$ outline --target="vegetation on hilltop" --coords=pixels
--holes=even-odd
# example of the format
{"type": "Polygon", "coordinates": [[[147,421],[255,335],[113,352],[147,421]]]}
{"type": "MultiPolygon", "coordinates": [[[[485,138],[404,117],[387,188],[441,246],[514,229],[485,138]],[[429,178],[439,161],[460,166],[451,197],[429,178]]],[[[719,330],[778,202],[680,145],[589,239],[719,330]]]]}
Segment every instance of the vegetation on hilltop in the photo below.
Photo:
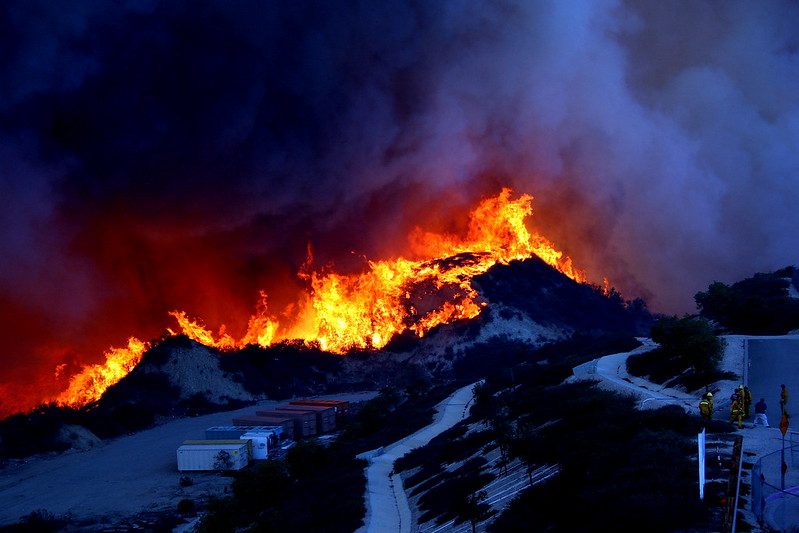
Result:
{"type": "Polygon", "coordinates": [[[734,334],[761,335],[782,335],[799,327],[799,299],[790,297],[789,285],[799,283],[799,274],[796,267],[791,266],[772,273],[757,273],[751,277],[729,285],[719,282],[712,283],[705,292],[700,292],[695,295],[695,300],[701,315],[716,322],[719,326],[734,334]]]}
{"type": "Polygon", "coordinates": [[[636,335],[645,335],[654,320],[645,303],[640,297],[626,302],[614,288],[608,290],[595,285],[576,283],[538,258],[532,258],[524,261],[513,261],[506,265],[497,265],[484,274],[475,278],[480,294],[490,302],[500,302],[503,307],[502,313],[511,315],[515,314],[542,325],[550,325],[592,335],[596,334],[621,333],[636,335]]]}

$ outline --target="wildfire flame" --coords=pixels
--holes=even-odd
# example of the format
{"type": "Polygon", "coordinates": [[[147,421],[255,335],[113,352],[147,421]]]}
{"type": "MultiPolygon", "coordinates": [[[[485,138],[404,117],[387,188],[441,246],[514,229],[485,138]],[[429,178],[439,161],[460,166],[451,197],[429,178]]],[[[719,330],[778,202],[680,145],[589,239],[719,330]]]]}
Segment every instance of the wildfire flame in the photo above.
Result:
{"type": "Polygon", "coordinates": [[[144,352],[149,348],[149,344],[138,339],[131,337],[126,348],[110,348],[105,354],[107,361],[103,364],[88,365],[81,372],[71,377],[68,389],[58,396],[55,401],[60,405],[71,407],[80,407],[95,401],[100,398],[104,391],[124,377],[139,363],[144,352]]]}
{"type": "MultiPolygon", "coordinates": [[[[345,275],[330,271],[303,271],[298,274],[310,284],[308,294],[281,314],[282,319],[268,311],[266,294],[262,292],[260,300],[243,337],[237,340],[227,332],[224,324],[215,335],[200,320],[192,319],[183,311],[171,311],[183,334],[200,343],[224,350],[231,350],[255,344],[265,347],[286,339],[298,339],[327,351],[342,354],[353,349],[383,348],[395,334],[409,330],[421,337],[438,325],[477,316],[484,305],[471,283],[472,278],[487,271],[494,265],[537,256],[575,281],[585,282],[585,275],[546,238],[528,231],[524,220],[532,214],[532,196],[525,194],[513,201],[511,189],[503,189],[499,195],[485,200],[471,212],[466,236],[429,233],[417,228],[410,236],[411,259],[400,257],[392,260],[370,261],[364,273],[345,275]]],[[[71,379],[69,389],[58,397],[57,403],[73,406],[84,405],[98,399],[104,390],[126,375],[140,360],[148,344],[131,337],[127,348],[108,350],[105,365],[92,365],[71,379]]]]}
{"type": "Polygon", "coordinates": [[[529,233],[524,220],[532,214],[532,197],[525,194],[512,201],[510,189],[503,189],[498,196],[484,200],[470,215],[466,237],[424,232],[418,227],[410,237],[412,254],[419,259],[396,258],[392,260],[370,261],[366,272],[349,276],[328,271],[301,273],[310,283],[310,292],[306,301],[285,325],[269,313],[264,294],[243,338],[237,341],[222,328],[216,336],[200,322],[190,319],[184,311],[172,312],[184,334],[200,343],[222,349],[235,349],[251,344],[266,346],[287,339],[301,339],[333,353],[344,353],[352,349],[383,348],[396,333],[410,330],[421,337],[437,325],[478,316],[483,305],[471,283],[473,277],[483,273],[496,264],[525,259],[535,255],[578,282],[585,282],[585,274],[574,267],[570,258],[564,256],[543,236],[529,233]],[[439,301],[432,305],[424,301],[437,292],[439,301]],[[449,298],[440,302],[442,293],[449,298]]]}

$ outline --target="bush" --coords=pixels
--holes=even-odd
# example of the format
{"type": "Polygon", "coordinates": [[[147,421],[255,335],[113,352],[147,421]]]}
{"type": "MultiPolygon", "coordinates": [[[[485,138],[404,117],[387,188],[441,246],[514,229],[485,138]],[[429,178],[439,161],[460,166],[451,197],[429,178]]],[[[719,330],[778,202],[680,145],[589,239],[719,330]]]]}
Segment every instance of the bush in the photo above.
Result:
{"type": "Polygon", "coordinates": [[[331,451],[326,447],[313,441],[299,442],[287,452],[286,461],[289,471],[294,478],[300,479],[305,478],[314,473],[326,467],[329,463],[331,459],[331,451]]]}
{"type": "Polygon", "coordinates": [[[634,376],[648,377],[653,382],[662,384],[668,381],[669,386],[683,385],[687,390],[695,390],[714,381],[725,378],[729,375],[721,372],[718,367],[723,354],[724,340],[716,336],[709,322],[703,318],[686,316],[680,319],[673,317],[663,318],[652,327],[651,335],[653,340],[661,345],[658,349],[630,356],[627,360],[627,371],[634,376]]]}
{"type": "Polygon", "coordinates": [[[679,359],[687,368],[691,367],[696,375],[702,375],[717,369],[723,354],[724,340],[716,336],[711,325],[705,318],[687,316],[680,319],[675,317],[665,318],[659,321],[652,327],[651,334],[652,340],[658,343],[666,356],[679,359]]]}
{"type": "Polygon", "coordinates": [[[178,502],[177,508],[177,513],[184,515],[193,513],[195,508],[195,504],[193,500],[187,499],[183,499],[178,502]]]}
{"type": "Polygon", "coordinates": [[[632,355],[627,358],[626,365],[627,372],[633,376],[648,377],[651,381],[661,384],[679,374],[687,369],[684,361],[676,357],[672,357],[666,352],[660,349],[653,350],[632,355]]]}
{"type": "Polygon", "coordinates": [[[10,533],[53,533],[63,531],[65,526],[67,525],[67,521],[59,518],[48,511],[43,509],[38,509],[23,517],[19,523],[2,528],[2,531],[10,533]]]}

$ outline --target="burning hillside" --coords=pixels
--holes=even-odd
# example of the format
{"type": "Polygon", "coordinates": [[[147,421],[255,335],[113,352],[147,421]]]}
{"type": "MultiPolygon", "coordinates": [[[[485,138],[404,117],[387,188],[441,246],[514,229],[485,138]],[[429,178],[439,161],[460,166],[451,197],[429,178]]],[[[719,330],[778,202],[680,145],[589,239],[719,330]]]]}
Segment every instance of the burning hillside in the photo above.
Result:
{"type": "MultiPolygon", "coordinates": [[[[384,347],[395,334],[410,331],[421,337],[438,325],[475,317],[487,303],[480,300],[471,280],[496,265],[537,256],[575,281],[585,281],[585,275],[546,238],[529,230],[526,223],[532,212],[532,197],[526,193],[513,200],[511,190],[503,189],[499,195],[483,200],[470,214],[465,236],[429,233],[417,228],[410,236],[410,258],[401,257],[391,260],[369,261],[365,271],[348,275],[336,273],[331,266],[318,272],[304,268],[298,275],[307,283],[307,292],[278,313],[271,312],[267,304],[268,295],[263,292],[255,313],[249,319],[245,334],[239,338],[233,337],[223,323],[215,334],[198,319],[192,319],[187,311],[174,311],[170,313],[177,320],[181,333],[202,344],[224,350],[236,349],[251,345],[266,347],[283,340],[298,339],[327,351],[342,354],[353,349],[378,349],[384,347]]],[[[120,379],[138,363],[147,344],[132,337],[127,348],[113,349],[106,353],[107,363],[87,367],[71,378],[69,389],[57,397],[57,403],[72,406],[84,405],[98,398],[106,388],[120,379]]]]}
{"type": "Polygon", "coordinates": [[[94,364],[102,375],[104,349],[135,339],[159,339],[168,324],[177,332],[189,326],[215,344],[267,343],[294,336],[340,351],[347,346],[379,346],[397,330],[423,334],[436,322],[475,314],[481,308],[461,273],[495,260],[496,247],[468,248],[467,212],[503,186],[536,193],[536,226],[587,271],[607,275],[624,294],[644,298],[660,313],[685,313],[694,309],[692,296],[712,279],[729,280],[796,262],[795,191],[798,96],[794,88],[799,7],[788,0],[742,9],[738,2],[699,6],[690,18],[669,2],[507,2],[474,4],[405,0],[396,2],[211,2],[205,3],[131,2],[112,10],[103,3],[10,2],[0,7],[7,38],[0,91],[2,187],[0,198],[0,417],[58,396],[75,376],[94,364]],[[352,297],[373,289],[388,296],[387,308],[352,297]],[[404,291],[402,277],[418,277],[420,282],[404,291]],[[308,243],[313,243],[313,261],[305,264],[308,243]],[[332,297],[352,306],[330,305],[332,297]]]}

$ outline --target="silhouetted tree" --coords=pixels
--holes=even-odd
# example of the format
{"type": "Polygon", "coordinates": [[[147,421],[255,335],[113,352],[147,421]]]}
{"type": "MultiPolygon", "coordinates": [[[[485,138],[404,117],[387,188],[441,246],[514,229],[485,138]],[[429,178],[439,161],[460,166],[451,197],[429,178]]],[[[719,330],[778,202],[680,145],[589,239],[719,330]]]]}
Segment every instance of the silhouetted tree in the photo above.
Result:
{"type": "Polygon", "coordinates": [[[758,273],[751,277],[735,283],[730,286],[720,282],[711,283],[706,292],[700,292],[695,295],[695,300],[701,315],[714,321],[731,332],[741,334],[783,334],[799,326],[799,301],[791,297],[788,291],[794,268],[790,267],[774,273],[758,273]]]}
{"type": "Polygon", "coordinates": [[[672,317],[665,318],[657,322],[651,329],[651,338],[660,345],[660,349],[666,357],[675,357],[683,361],[686,367],[690,367],[697,376],[709,377],[712,373],[717,371],[723,354],[724,340],[715,335],[712,325],[704,318],[692,316],[687,316],[682,318],[672,317]]]}
{"type": "Polygon", "coordinates": [[[491,507],[485,502],[487,495],[487,491],[480,491],[473,493],[464,495],[459,499],[456,512],[461,519],[467,520],[471,523],[472,529],[472,533],[476,533],[476,528],[477,524],[485,520],[491,516],[491,507]]]}

